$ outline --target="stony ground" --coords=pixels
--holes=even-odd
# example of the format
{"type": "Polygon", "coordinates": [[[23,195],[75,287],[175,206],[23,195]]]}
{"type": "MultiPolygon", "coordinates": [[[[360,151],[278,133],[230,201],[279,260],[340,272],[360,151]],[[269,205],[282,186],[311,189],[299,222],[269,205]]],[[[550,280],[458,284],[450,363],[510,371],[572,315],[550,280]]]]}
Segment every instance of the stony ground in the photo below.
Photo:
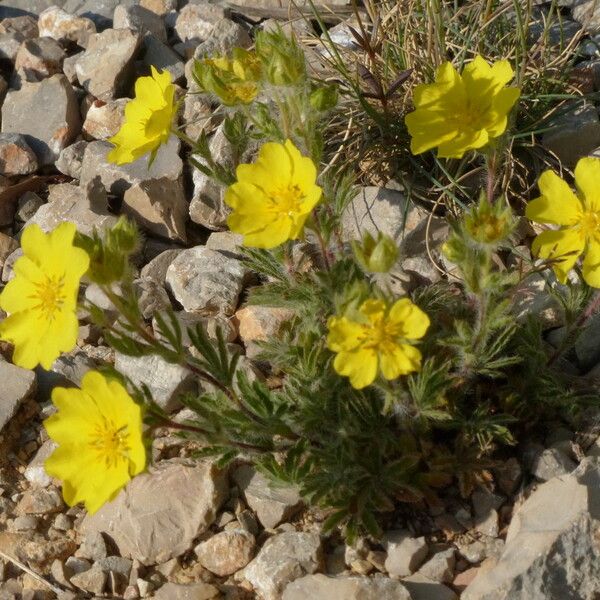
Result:
{"type": "MultiPolygon", "coordinates": [[[[198,385],[186,370],[154,358],[135,359],[115,353],[104,344],[99,331],[83,321],[77,350],[57,361],[50,372],[27,372],[8,363],[8,348],[0,346],[0,599],[107,598],[317,600],[447,600],[461,595],[466,600],[543,600],[530,590],[545,590],[543,599],[592,598],[600,591],[600,490],[599,445],[592,436],[582,439],[561,428],[517,451],[490,473],[490,480],[467,499],[451,488],[443,504],[428,510],[418,505],[390,516],[383,540],[362,539],[350,548],[338,536],[321,536],[322,514],[306,510],[295,489],[271,489],[263,477],[241,462],[225,472],[188,459],[194,447],[166,434],[154,443],[155,466],[93,517],[62,503],[59,485],[44,472],[43,461],[53,449],[40,423],[51,411],[48,394],[55,385],[77,385],[85,371],[107,361],[135,381],[147,383],[159,405],[185,419],[177,394],[198,385]]],[[[252,28],[273,25],[269,16],[285,17],[278,0],[236,1],[237,8],[197,1],[179,7],[176,0],[141,0],[137,5],[106,0],[67,0],[58,7],[50,0],[7,0],[0,5],[0,271],[3,283],[11,279],[13,262],[20,256],[19,233],[30,222],[48,229],[67,219],[84,232],[114,223],[121,212],[134,218],[147,235],[137,260],[138,286],[146,318],[167,305],[175,307],[183,324],[204,321],[210,332],[218,322],[246,355],[240,366],[255,378],[263,376],[252,361],[256,341],[273,334],[288,316],[284,311],[241,306],[250,275],[238,259],[236,235],[223,231],[226,213],[221,194],[201,173],[188,171],[177,140],[162,148],[150,170],[145,159],[121,168],[106,163],[107,139],[118,130],[132,82],[152,64],[169,70],[180,87],[194,89],[187,66],[191,57],[251,44],[252,28]]],[[[447,232],[445,223],[408,204],[392,181],[386,188],[364,187],[345,216],[345,235],[350,239],[375,225],[399,241],[403,258],[395,275],[399,292],[442,277],[426,256],[425,234],[434,253],[447,232]]],[[[543,142],[569,163],[600,146],[600,123],[596,106],[579,104],[543,142]]],[[[212,134],[211,149],[220,162],[233,158],[209,99],[197,94],[185,98],[183,113],[192,138],[204,130],[212,134]]],[[[592,34],[582,40],[580,74],[588,88],[600,87],[599,14],[584,12],[590,2],[578,2],[567,25],[575,33],[584,17],[592,34]]],[[[561,310],[541,278],[532,280],[520,291],[517,317],[542,313],[553,330],[548,341],[560,341],[561,310]]],[[[572,369],[596,378],[600,373],[599,318],[579,341],[572,369]]],[[[354,42],[342,22],[333,29],[335,42],[348,48],[354,42]]],[[[112,307],[92,284],[84,292],[110,314],[112,307]]],[[[329,3],[341,16],[348,14],[343,0],[329,3]]],[[[311,51],[311,66],[319,68],[319,53],[311,51]]],[[[292,26],[305,33],[307,26],[300,20],[292,26]]]]}

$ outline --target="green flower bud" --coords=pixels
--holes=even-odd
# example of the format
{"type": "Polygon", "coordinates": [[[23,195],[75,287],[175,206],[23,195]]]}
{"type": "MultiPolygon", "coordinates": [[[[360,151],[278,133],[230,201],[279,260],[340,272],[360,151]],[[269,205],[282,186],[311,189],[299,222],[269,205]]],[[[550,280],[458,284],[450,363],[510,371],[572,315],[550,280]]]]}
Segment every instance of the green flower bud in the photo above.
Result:
{"type": "Polygon", "coordinates": [[[333,109],[336,105],[338,101],[338,89],[336,85],[327,85],[329,86],[318,87],[310,94],[310,103],[313,109],[317,111],[324,112],[333,109]]]}
{"type": "Polygon", "coordinates": [[[482,195],[478,205],[471,210],[465,217],[464,223],[466,232],[470,235],[473,240],[481,244],[490,245],[496,245],[503,240],[507,239],[513,229],[514,223],[510,207],[500,199],[493,203],[491,203],[482,195]]]}
{"type": "Polygon", "coordinates": [[[305,55],[294,40],[288,37],[280,31],[277,32],[261,32],[257,35],[256,44],[256,52],[263,64],[265,77],[268,82],[277,86],[287,86],[300,84],[306,77],[305,55]]]}
{"type": "Polygon", "coordinates": [[[359,264],[365,271],[373,273],[387,273],[391,269],[398,259],[398,248],[392,239],[388,236],[380,232],[376,239],[368,232],[366,231],[361,242],[353,241],[352,246],[356,259],[359,264]]]}

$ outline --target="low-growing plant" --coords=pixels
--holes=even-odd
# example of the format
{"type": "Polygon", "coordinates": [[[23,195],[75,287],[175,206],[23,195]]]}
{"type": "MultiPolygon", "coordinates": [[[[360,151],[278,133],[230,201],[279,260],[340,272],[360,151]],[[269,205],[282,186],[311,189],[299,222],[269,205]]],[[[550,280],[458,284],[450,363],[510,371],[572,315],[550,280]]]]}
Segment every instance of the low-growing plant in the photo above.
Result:
{"type": "MultiPolygon", "coordinates": [[[[275,481],[297,486],[308,503],[326,508],[325,531],[341,525],[350,539],[363,532],[379,535],[382,513],[392,511],[399,502],[434,503],[443,488],[456,480],[466,495],[478,481],[485,481],[497,449],[517,443],[538,423],[573,418],[595,398],[582,382],[560,368],[561,361],[599,303],[600,259],[598,252],[600,159],[583,159],[575,170],[577,194],[558,175],[547,171],[539,180],[540,197],[528,205],[528,218],[562,227],[540,233],[532,248],[542,259],[536,262],[517,248],[519,223],[494,172],[494,160],[508,160],[514,133],[513,110],[522,110],[526,68],[515,73],[508,59],[490,62],[470,51],[491,54],[484,37],[459,39],[469,51],[459,51],[447,35],[431,43],[440,60],[437,71],[422,71],[423,83],[413,89],[415,110],[406,116],[413,151],[435,160],[431,149],[460,161],[469,152],[486,161],[488,173],[470,207],[451,220],[442,252],[453,276],[400,296],[392,285],[401,253],[397,240],[365,230],[361,239],[349,240],[341,219],[354,195],[354,169],[322,171],[330,161],[327,123],[339,95],[336,87],[309,78],[302,50],[295,40],[277,32],[258,34],[255,51],[236,50],[230,55],[197,61],[193,74],[201,91],[216,96],[226,108],[222,130],[239,157],[253,153],[253,161],[230,166],[216,162],[205,134],[191,141],[177,124],[174,89],[166,72],[140,78],[109,159],[122,163],[156,151],[173,134],[190,144],[190,163],[225,188],[229,228],[242,236],[242,259],[258,280],[248,291],[246,304],[288,310],[289,317],[278,335],[261,342],[257,360],[264,377],[256,377],[243,367],[218,327],[213,336],[200,324],[184,329],[172,309],[155,313],[153,327],[143,318],[129,260],[140,244],[136,228],[125,218],[108,231],[84,235],[67,223],[46,234],[33,224],[22,233],[23,256],[14,264],[15,277],[0,294],[0,307],[11,315],[0,324],[0,337],[14,344],[13,362],[26,368],[49,367],[60,354],[74,349],[77,335],[77,290],[82,277],[97,284],[119,314],[116,322],[89,299],[80,305],[114,350],[129,356],[157,355],[192,372],[202,384],[202,394],[183,393],[180,399],[195,415],[187,421],[176,421],[155,403],[147,386],[137,385],[109,366],[85,376],[80,389],[55,389],[51,397],[59,411],[46,421],[46,430],[59,446],[45,464],[50,474],[62,480],[65,500],[70,504],[82,501],[91,513],[112,498],[151,461],[147,448],[157,427],[167,427],[203,444],[196,457],[214,457],[222,468],[235,459],[250,461],[275,481]],[[554,291],[564,310],[566,329],[562,345],[552,350],[545,341],[539,314],[517,318],[519,290],[532,278],[554,277],[558,280],[554,291]],[[583,252],[582,279],[576,261],[583,252]]],[[[442,4],[427,2],[428,19],[437,23],[434,7],[442,4]]],[[[393,71],[412,66],[406,55],[393,71]]],[[[495,13],[485,14],[476,22],[486,24],[495,13]]],[[[409,145],[397,148],[407,161],[409,145]]]]}

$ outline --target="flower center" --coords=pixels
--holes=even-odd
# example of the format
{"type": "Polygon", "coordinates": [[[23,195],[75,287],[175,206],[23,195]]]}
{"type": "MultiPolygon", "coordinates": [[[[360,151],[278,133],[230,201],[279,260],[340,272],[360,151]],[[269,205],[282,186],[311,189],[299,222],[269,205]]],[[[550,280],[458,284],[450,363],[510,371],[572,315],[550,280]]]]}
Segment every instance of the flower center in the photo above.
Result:
{"type": "Polygon", "coordinates": [[[44,317],[49,320],[52,320],[62,307],[66,299],[64,277],[55,276],[53,277],[48,276],[40,283],[35,284],[36,291],[33,296],[38,302],[35,308],[44,314],[44,317]]]}
{"type": "Polygon", "coordinates": [[[271,195],[273,202],[272,210],[282,216],[292,217],[301,212],[301,204],[304,199],[304,195],[298,186],[294,185],[288,185],[287,187],[283,187],[273,191],[271,195]]]}
{"type": "Polygon", "coordinates": [[[398,345],[399,329],[398,324],[387,322],[382,316],[377,318],[367,325],[363,325],[363,333],[364,347],[385,353],[393,350],[398,345]]]}
{"type": "Polygon", "coordinates": [[[600,233],[600,213],[589,210],[583,213],[579,225],[580,229],[586,237],[591,237],[600,233]]]}
{"type": "Polygon", "coordinates": [[[127,459],[130,448],[128,442],[127,424],[119,428],[112,421],[104,416],[101,422],[97,424],[92,435],[91,446],[99,454],[100,460],[104,461],[107,467],[115,467],[119,462],[127,459]]]}

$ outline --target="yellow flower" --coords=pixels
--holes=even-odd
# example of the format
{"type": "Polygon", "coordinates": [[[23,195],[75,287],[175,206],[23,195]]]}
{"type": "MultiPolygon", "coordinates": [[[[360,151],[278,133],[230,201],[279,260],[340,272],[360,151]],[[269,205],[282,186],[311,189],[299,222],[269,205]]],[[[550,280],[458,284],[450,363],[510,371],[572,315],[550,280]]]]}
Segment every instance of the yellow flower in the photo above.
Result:
{"type": "Polygon", "coordinates": [[[228,218],[228,225],[232,231],[244,235],[244,245],[263,248],[273,248],[290,239],[296,239],[302,234],[304,223],[312,210],[320,200],[321,188],[316,185],[317,170],[310,158],[303,156],[289,139],[284,144],[266,143],[261,147],[257,161],[253,164],[240,164],[236,170],[237,181],[226,190],[225,202],[234,210],[228,218]]]}
{"type": "Polygon", "coordinates": [[[416,155],[438,146],[438,156],[446,158],[460,158],[469,150],[481,148],[487,145],[490,140],[501,135],[507,127],[507,116],[520,95],[519,89],[505,87],[514,74],[509,62],[505,60],[499,61],[490,66],[480,55],[464,68],[461,76],[448,61],[437,69],[435,83],[418,85],[414,92],[415,111],[406,116],[405,121],[411,136],[411,152],[416,155]]]}
{"type": "Polygon", "coordinates": [[[45,462],[45,468],[49,475],[62,481],[64,501],[71,506],[83,501],[89,513],[94,513],[106,502],[112,500],[126,483],[145,468],[146,456],[142,433],[142,410],[133,400],[122,385],[116,381],[107,379],[98,372],[90,371],[82,379],[81,389],[71,388],[54,388],[51,399],[59,411],[43,422],[48,434],[59,446],[45,462]]]}
{"type": "Polygon", "coordinates": [[[254,100],[258,93],[258,82],[261,76],[261,65],[255,53],[239,48],[234,48],[231,59],[225,56],[202,60],[196,63],[194,71],[195,79],[203,90],[214,93],[224,105],[249,104],[254,100]]]}
{"type": "Polygon", "coordinates": [[[532,245],[532,252],[541,258],[552,260],[552,266],[560,283],[565,283],[569,271],[575,264],[579,256],[585,253],[583,264],[583,278],[592,287],[600,288],[600,159],[588,157],[580,160],[575,167],[575,182],[578,193],[574,193],[565,181],[552,171],[545,171],[540,177],[538,183],[542,195],[528,204],[525,216],[534,221],[560,226],[559,230],[548,230],[537,236],[532,245]]]}
{"type": "Polygon", "coordinates": [[[78,332],[78,321],[76,313],[76,306],[80,280],[88,269],[89,257],[84,251],[72,245],[76,229],[74,224],[65,222],[46,235],[37,224],[30,225],[23,232],[21,244],[24,255],[14,263],[15,277],[6,286],[0,295],[0,308],[10,314],[0,325],[0,338],[15,345],[13,361],[17,365],[30,370],[39,364],[48,371],[57,357],[63,352],[67,352],[75,348],[78,332]]]}
{"type": "Polygon", "coordinates": [[[407,342],[422,338],[430,324],[428,316],[407,298],[395,302],[391,307],[381,300],[368,300],[361,305],[356,318],[340,317],[331,317],[328,322],[329,334],[327,340],[328,348],[337,354],[334,361],[334,369],[338,374],[349,377],[351,385],[358,390],[373,383],[379,370],[386,379],[390,380],[420,369],[422,356],[419,350],[407,342]]]}
{"type": "Polygon", "coordinates": [[[135,85],[135,98],[127,103],[125,110],[125,121],[120,130],[109,141],[115,145],[114,149],[108,153],[107,158],[110,162],[120,165],[133,162],[147,153],[152,152],[154,156],[160,146],[168,141],[171,133],[171,127],[176,115],[177,110],[174,97],[175,88],[171,81],[171,74],[166,70],[161,73],[151,66],[152,75],[138,78],[135,85]]]}

